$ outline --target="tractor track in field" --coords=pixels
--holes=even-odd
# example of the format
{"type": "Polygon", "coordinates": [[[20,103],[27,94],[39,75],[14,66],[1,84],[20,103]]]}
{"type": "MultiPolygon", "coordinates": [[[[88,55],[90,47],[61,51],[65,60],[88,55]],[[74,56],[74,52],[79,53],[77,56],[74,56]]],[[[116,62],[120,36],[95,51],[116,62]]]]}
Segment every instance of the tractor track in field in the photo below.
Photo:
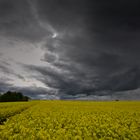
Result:
{"type": "Polygon", "coordinates": [[[22,109],[15,112],[11,114],[7,114],[7,115],[1,117],[0,115],[0,125],[4,125],[7,120],[12,117],[16,115],[20,114],[24,111],[28,109],[34,105],[31,105],[31,106],[23,108],[22,109]]]}

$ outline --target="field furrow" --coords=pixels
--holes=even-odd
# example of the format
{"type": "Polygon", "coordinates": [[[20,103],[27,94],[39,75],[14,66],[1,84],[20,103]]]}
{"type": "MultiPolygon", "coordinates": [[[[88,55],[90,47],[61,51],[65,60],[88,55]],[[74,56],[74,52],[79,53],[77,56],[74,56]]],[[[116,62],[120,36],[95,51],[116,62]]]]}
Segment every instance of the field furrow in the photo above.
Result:
{"type": "Polygon", "coordinates": [[[0,103],[0,125],[1,125],[10,117],[20,113],[25,110],[29,108],[29,106],[30,108],[32,104],[24,102],[20,102],[16,103],[12,102],[14,103],[10,102],[12,103],[0,103]]]}

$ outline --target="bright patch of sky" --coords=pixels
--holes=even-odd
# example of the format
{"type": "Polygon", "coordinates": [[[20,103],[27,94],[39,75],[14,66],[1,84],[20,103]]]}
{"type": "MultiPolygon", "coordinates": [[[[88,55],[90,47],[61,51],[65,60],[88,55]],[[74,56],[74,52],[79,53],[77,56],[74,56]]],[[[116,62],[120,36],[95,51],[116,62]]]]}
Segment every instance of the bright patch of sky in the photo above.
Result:
{"type": "Polygon", "coordinates": [[[9,64],[10,65],[5,65],[10,71],[14,71],[11,73],[7,74],[7,73],[3,71],[1,74],[1,77],[9,78],[12,79],[8,82],[16,86],[20,86],[24,87],[26,86],[31,87],[29,86],[41,87],[48,88],[41,82],[36,80],[36,79],[30,77],[35,73],[28,73],[22,68],[21,64],[29,65],[44,66],[46,65],[46,62],[40,60],[43,57],[44,53],[40,46],[34,44],[17,41],[3,40],[1,45],[0,50],[1,55],[0,56],[0,60],[9,64]]]}

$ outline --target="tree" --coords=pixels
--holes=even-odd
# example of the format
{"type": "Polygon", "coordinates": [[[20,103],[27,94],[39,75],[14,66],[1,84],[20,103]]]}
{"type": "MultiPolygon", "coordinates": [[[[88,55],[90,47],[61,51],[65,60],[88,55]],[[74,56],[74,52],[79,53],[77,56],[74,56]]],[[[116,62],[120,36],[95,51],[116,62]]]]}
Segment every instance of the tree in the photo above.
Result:
{"type": "Polygon", "coordinates": [[[28,101],[30,98],[26,96],[23,96],[22,93],[18,92],[14,92],[8,91],[7,92],[1,95],[0,96],[0,102],[8,102],[21,101],[28,101]]]}

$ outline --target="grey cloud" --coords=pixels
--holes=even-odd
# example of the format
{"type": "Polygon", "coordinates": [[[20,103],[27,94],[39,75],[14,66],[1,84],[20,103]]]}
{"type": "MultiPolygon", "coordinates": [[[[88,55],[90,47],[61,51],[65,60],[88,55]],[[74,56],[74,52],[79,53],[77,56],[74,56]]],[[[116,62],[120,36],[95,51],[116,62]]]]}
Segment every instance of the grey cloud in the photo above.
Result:
{"type": "MultiPolygon", "coordinates": [[[[0,62],[0,73],[4,73],[2,74],[10,76],[15,76],[13,77],[23,80],[25,80],[25,77],[18,73],[14,71],[12,67],[10,66],[12,65],[7,62],[4,62],[6,61],[1,59],[0,62]]],[[[7,83],[9,81],[11,81],[10,77],[7,81],[6,79],[7,83]]],[[[0,77],[1,79],[1,75],[0,77]]],[[[6,77],[7,76],[5,76],[5,77],[6,77]]],[[[2,77],[2,79],[3,79],[3,78],[2,77]]]]}
{"type": "Polygon", "coordinates": [[[30,97],[32,99],[57,99],[58,98],[54,91],[49,89],[38,87],[14,87],[10,89],[13,90],[17,90],[21,92],[25,95],[30,97]]]}
{"type": "Polygon", "coordinates": [[[11,84],[8,81],[10,81],[7,79],[7,80],[5,79],[0,78],[0,94],[2,92],[2,93],[9,90],[13,85],[11,84]],[[8,80],[8,81],[7,81],[8,80]]]}
{"type": "Polygon", "coordinates": [[[120,74],[117,76],[112,77],[110,81],[109,81],[111,89],[113,90],[120,91],[130,90],[137,89],[140,87],[140,71],[139,67],[134,67],[136,68],[133,68],[129,70],[124,73],[120,74]]]}
{"type": "Polygon", "coordinates": [[[41,60],[41,61],[45,61],[51,63],[55,62],[57,59],[57,54],[55,54],[47,50],[44,56],[41,60]]]}
{"type": "Polygon", "coordinates": [[[63,29],[68,28],[75,27],[75,26],[83,24],[82,20],[84,20],[82,15],[84,14],[87,9],[87,7],[85,10],[85,7],[86,1],[82,0],[81,1],[79,0],[76,1],[72,0],[58,0],[54,1],[48,0],[37,0],[37,5],[39,14],[41,19],[45,20],[43,21],[48,21],[51,25],[56,26],[54,27],[58,30],[65,30],[63,29]],[[44,14],[47,13],[49,14],[44,14]]]}
{"type": "MultiPolygon", "coordinates": [[[[60,71],[54,68],[48,67],[43,67],[29,66],[25,66],[32,71],[35,71],[39,73],[40,74],[40,78],[38,75],[38,80],[40,79],[41,81],[50,87],[58,89],[60,89],[60,91],[62,86],[62,89],[65,88],[72,88],[70,87],[74,86],[72,82],[72,81],[76,79],[70,79],[69,77],[69,73],[68,73],[64,71],[60,71]]],[[[74,83],[75,85],[75,82],[74,83]]]]}
{"type": "Polygon", "coordinates": [[[20,79],[25,80],[24,76],[20,75],[21,74],[16,74],[16,76],[20,79]]]}
{"type": "Polygon", "coordinates": [[[1,0],[0,3],[0,24],[0,32],[1,36],[11,37],[12,38],[29,41],[34,42],[41,40],[45,35],[48,35],[48,33],[38,25],[38,20],[37,22],[33,15],[30,6],[28,2],[28,0],[23,1],[21,0],[13,0],[15,1],[9,0],[1,0]]]}
{"type": "Polygon", "coordinates": [[[13,72],[13,70],[9,68],[10,66],[10,64],[2,60],[0,60],[0,72],[2,72],[6,74],[12,74],[13,72]]]}
{"type": "Polygon", "coordinates": [[[25,95],[31,98],[32,99],[58,99],[58,97],[55,93],[54,90],[46,89],[47,88],[35,87],[31,86],[33,87],[17,87],[12,85],[5,82],[0,82],[0,93],[2,93],[6,92],[10,90],[11,91],[16,91],[21,92],[25,95]]]}
{"type": "Polygon", "coordinates": [[[45,60],[51,64],[59,68],[63,71],[67,70],[69,74],[62,73],[58,73],[52,70],[48,71],[48,69],[44,68],[34,68],[38,71],[44,76],[45,75],[46,77],[43,82],[47,84],[56,88],[60,89],[61,93],[68,95],[74,95],[83,93],[89,95],[109,95],[114,93],[117,91],[126,91],[139,88],[139,44],[139,27],[135,23],[136,20],[139,24],[138,18],[140,12],[135,2],[131,5],[128,1],[122,2],[114,2],[110,1],[108,2],[100,1],[102,2],[94,1],[80,1],[81,3],[79,5],[79,1],[59,1],[61,0],[53,1],[45,1],[41,0],[43,1],[38,1],[38,9],[41,19],[48,22],[61,33],[63,34],[62,37],[57,37],[53,39],[47,41],[46,48],[45,60]],[[48,48],[52,54],[58,54],[58,60],[54,62],[54,58],[47,53],[48,48]],[[126,5],[133,9],[131,10],[124,5],[126,5]],[[118,5],[120,7],[118,10],[118,5]],[[55,11],[51,9],[56,9],[55,11]],[[138,30],[134,30],[137,28],[138,30]],[[137,66],[137,70],[135,69],[137,66]]]}
{"type": "Polygon", "coordinates": [[[6,67],[2,65],[0,65],[0,71],[1,71],[8,74],[12,72],[6,67]]]}
{"type": "MultiPolygon", "coordinates": [[[[88,98],[99,99],[124,98],[128,95],[130,99],[133,94],[125,94],[127,92],[140,89],[140,61],[139,63],[140,56],[140,43],[139,39],[140,33],[139,19],[140,15],[139,2],[135,0],[131,2],[127,0],[122,1],[84,0],[57,0],[53,1],[51,0],[19,1],[7,1],[2,0],[0,3],[1,8],[0,9],[1,14],[0,23],[0,27],[1,35],[11,36],[22,39],[26,42],[28,40],[39,43],[42,39],[42,50],[44,51],[44,55],[41,60],[43,62],[43,66],[35,65],[23,65],[27,72],[35,72],[36,76],[35,79],[42,82],[47,86],[53,90],[47,92],[52,92],[58,91],[57,96],[61,99],[71,98],[78,99],[88,98]],[[56,32],[57,36],[53,37],[52,34],[56,32]]],[[[36,89],[36,99],[39,94],[43,99],[47,95],[42,95],[42,91],[41,89],[36,89]],[[41,90],[41,93],[38,91],[41,90]]],[[[25,77],[17,75],[20,79],[25,77]]],[[[33,98],[32,92],[34,89],[30,92],[33,98]]],[[[4,70],[4,67],[0,68],[4,70]]]]}

